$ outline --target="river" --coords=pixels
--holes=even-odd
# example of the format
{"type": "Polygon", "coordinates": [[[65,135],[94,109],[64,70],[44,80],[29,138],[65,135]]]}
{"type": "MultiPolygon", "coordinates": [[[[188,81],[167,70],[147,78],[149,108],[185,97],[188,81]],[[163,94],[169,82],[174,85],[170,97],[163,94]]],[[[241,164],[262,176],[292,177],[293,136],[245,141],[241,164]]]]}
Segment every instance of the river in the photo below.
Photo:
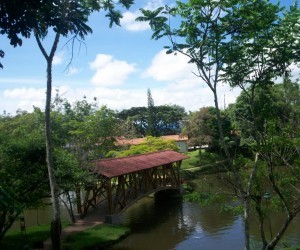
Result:
{"type": "MultiPolygon", "coordinates": [[[[244,238],[243,233],[243,221],[241,216],[228,213],[220,213],[218,207],[208,206],[200,206],[199,204],[187,202],[179,198],[166,197],[162,199],[155,199],[153,195],[141,200],[128,209],[122,216],[123,222],[132,229],[132,233],[126,238],[113,246],[111,249],[118,250],[167,250],[171,249],[182,250],[191,250],[198,249],[205,250],[218,249],[227,250],[243,249],[244,238]]],[[[51,206],[40,209],[26,212],[25,217],[26,226],[46,223],[51,220],[51,206]]],[[[281,244],[300,244],[300,214],[289,227],[281,244]]],[[[254,215],[251,218],[251,243],[252,249],[259,249],[258,241],[260,241],[259,234],[258,222],[254,215]]],[[[269,225],[271,225],[271,230],[274,236],[284,218],[282,214],[273,214],[269,215],[271,219],[270,224],[266,223],[266,228],[267,236],[270,237],[269,225]]],[[[61,207],[63,220],[68,220],[68,215],[65,209],[61,207]]],[[[14,228],[19,228],[18,223],[15,223],[14,228]]]]}
{"type": "MultiPolygon", "coordinates": [[[[147,197],[140,201],[129,209],[123,216],[124,223],[132,228],[132,234],[125,239],[113,246],[111,249],[118,250],[150,250],[154,249],[159,250],[167,250],[171,249],[184,250],[188,250],[199,249],[203,250],[220,249],[224,250],[243,249],[244,240],[243,231],[243,221],[241,216],[235,215],[228,213],[220,213],[216,207],[203,207],[198,204],[187,202],[173,198],[155,201],[154,197],[147,197]]],[[[286,234],[282,242],[289,242],[295,244],[300,244],[300,217],[295,220],[286,234]]],[[[259,249],[258,222],[254,217],[251,221],[251,245],[253,249],[259,249]]],[[[277,230],[282,217],[278,216],[272,216],[271,227],[273,231],[277,230]]]]}

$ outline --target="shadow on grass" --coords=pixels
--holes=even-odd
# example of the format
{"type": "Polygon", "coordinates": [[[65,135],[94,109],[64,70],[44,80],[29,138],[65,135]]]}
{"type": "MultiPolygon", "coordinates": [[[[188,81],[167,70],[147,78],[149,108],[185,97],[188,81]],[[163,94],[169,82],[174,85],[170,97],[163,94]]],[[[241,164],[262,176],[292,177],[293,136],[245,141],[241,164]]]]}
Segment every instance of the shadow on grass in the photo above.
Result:
{"type": "Polygon", "coordinates": [[[91,249],[106,249],[106,247],[124,238],[130,233],[130,229],[126,227],[118,225],[102,224],[86,230],[81,232],[74,233],[70,235],[64,240],[63,245],[63,250],[70,250],[91,249]]]}
{"type": "MultiPolygon", "coordinates": [[[[2,250],[9,250],[32,249],[36,249],[38,245],[39,246],[41,247],[43,243],[46,239],[50,238],[50,224],[42,224],[44,225],[40,225],[26,228],[26,234],[21,234],[20,230],[12,230],[7,232],[1,243],[0,248],[2,250]]],[[[63,228],[69,225],[69,223],[67,222],[63,222],[62,225],[63,228]]]]}

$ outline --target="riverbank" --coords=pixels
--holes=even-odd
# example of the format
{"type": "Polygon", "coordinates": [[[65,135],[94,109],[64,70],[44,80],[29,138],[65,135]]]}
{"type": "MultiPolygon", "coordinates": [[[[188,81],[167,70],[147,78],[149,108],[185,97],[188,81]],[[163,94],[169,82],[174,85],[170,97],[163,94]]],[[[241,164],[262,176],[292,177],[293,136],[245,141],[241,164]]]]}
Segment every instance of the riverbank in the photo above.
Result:
{"type": "MultiPolygon", "coordinates": [[[[93,247],[101,248],[112,244],[127,236],[131,232],[129,228],[119,225],[115,225],[105,224],[105,208],[103,204],[91,210],[84,218],[78,220],[74,223],[66,222],[62,223],[63,228],[62,233],[62,245],[64,250],[73,249],[93,249],[93,247]]],[[[4,250],[35,249],[51,250],[52,248],[50,236],[50,222],[46,224],[26,227],[26,231],[22,235],[19,229],[14,230],[10,230],[4,238],[0,248],[4,250]]]]}
{"type": "MultiPolygon", "coordinates": [[[[93,248],[100,249],[107,246],[119,241],[125,237],[130,233],[130,229],[121,225],[117,225],[105,224],[105,216],[107,209],[106,204],[100,204],[93,209],[88,212],[86,216],[78,220],[67,227],[62,231],[62,245],[64,250],[68,250],[93,249],[93,248]]],[[[51,250],[51,240],[49,237],[44,243],[44,249],[51,250]]]]}
{"type": "MultiPolygon", "coordinates": [[[[104,249],[108,246],[113,244],[126,237],[130,233],[130,229],[126,227],[118,225],[112,225],[103,223],[90,228],[86,228],[81,231],[71,232],[66,223],[63,222],[64,230],[68,229],[69,233],[68,234],[64,233],[62,240],[62,250],[71,250],[96,249],[104,249]]],[[[0,245],[0,249],[6,250],[33,249],[52,249],[51,245],[50,234],[50,224],[43,225],[35,226],[28,228],[26,234],[21,234],[19,230],[13,230],[7,234],[3,240],[2,244],[0,245]]]]}

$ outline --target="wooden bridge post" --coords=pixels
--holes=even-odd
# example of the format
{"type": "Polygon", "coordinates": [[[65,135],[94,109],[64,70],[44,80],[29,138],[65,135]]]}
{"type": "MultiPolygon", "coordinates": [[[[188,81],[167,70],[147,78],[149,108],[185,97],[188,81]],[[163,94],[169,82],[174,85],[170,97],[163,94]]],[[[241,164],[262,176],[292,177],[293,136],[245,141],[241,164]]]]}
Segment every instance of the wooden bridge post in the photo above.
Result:
{"type": "Polygon", "coordinates": [[[181,185],[180,176],[180,168],[182,161],[178,161],[177,163],[176,161],[176,165],[177,177],[177,181],[179,187],[181,185]]]}
{"type": "Polygon", "coordinates": [[[113,214],[112,201],[112,191],[111,180],[113,179],[107,179],[107,197],[108,203],[109,213],[110,215],[113,214]]]}

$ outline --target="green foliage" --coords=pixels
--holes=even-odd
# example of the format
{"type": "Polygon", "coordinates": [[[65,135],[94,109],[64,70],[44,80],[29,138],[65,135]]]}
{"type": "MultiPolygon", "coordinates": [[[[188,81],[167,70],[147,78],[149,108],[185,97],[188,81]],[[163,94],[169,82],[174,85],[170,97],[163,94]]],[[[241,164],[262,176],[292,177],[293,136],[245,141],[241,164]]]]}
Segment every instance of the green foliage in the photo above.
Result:
{"type": "Polygon", "coordinates": [[[13,191],[10,187],[4,187],[0,184],[0,245],[4,236],[7,231],[22,212],[24,208],[24,205],[18,202],[17,197],[15,197],[15,195],[13,191]]]}
{"type": "Polygon", "coordinates": [[[188,159],[184,159],[182,162],[181,167],[182,170],[188,169],[196,166],[197,161],[198,163],[199,157],[199,151],[195,150],[196,151],[191,151],[186,153],[189,157],[188,159]]]}
{"type": "Polygon", "coordinates": [[[189,146],[196,146],[207,145],[212,146],[218,144],[218,128],[216,115],[214,107],[203,107],[198,111],[190,113],[188,118],[184,124],[184,133],[188,135],[189,139],[189,146]]]}
{"type": "Polygon", "coordinates": [[[49,186],[48,182],[45,158],[45,144],[43,138],[43,127],[40,123],[41,116],[37,111],[31,114],[24,113],[19,114],[15,117],[0,118],[0,176],[1,190],[6,201],[2,204],[1,215],[0,232],[2,237],[23,209],[35,207],[42,204],[42,199],[49,196],[49,186]]]}
{"type": "Polygon", "coordinates": [[[241,205],[234,205],[234,206],[231,204],[222,203],[220,209],[221,212],[228,213],[232,213],[237,215],[241,215],[243,212],[243,206],[241,205]]]}
{"type": "Polygon", "coordinates": [[[66,147],[66,144],[70,153],[72,153],[79,163],[80,165],[84,165],[84,163],[91,159],[102,157],[110,150],[114,147],[115,137],[119,136],[121,130],[120,127],[121,122],[119,120],[116,112],[106,107],[107,106],[98,107],[95,102],[89,103],[84,96],[82,101],[77,101],[73,104],[70,104],[66,99],[60,99],[58,95],[57,96],[56,101],[53,107],[55,111],[52,114],[52,126],[54,131],[53,136],[56,140],[57,146],[66,147]]]}
{"type": "MultiPolygon", "coordinates": [[[[76,102],[74,106],[70,105],[66,100],[56,100],[52,117],[52,133],[54,145],[54,155],[55,175],[60,193],[66,193],[70,191],[74,191],[77,185],[94,181],[91,175],[88,171],[88,163],[89,159],[103,155],[112,147],[114,139],[118,130],[118,120],[114,111],[108,109],[104,106],[100,108],[96,107],[93,103],[89,103],[85,100],[76,102]]],[[[0,182],[3,187],[10,187],[10,192],[14,198],[9,200],[12,209],[16,204],[23,209],[39,206],[43,203],[43,198],[49,197],[50,193],[46,164],[46,153],[44,137],[44,113],[36,107],[34,113],[20,112],[14,117],[0,117],[0,182]]],[[[15,213],[14,219],[17,218],[18,213],[15,213]]],[[[10,211],[2,209],[3,212],[10,211]]],[[[6,223],[5,227],[11,225],[6,223]]]]}
{"type": "Polygon", "coordinates": [[[118,113],[118,117],[124,122],[125,122],[130,125],[128,126],[131,131],[125,131],[126,134],[133,134],[132,137],[137,137],[138,135],[145,136],[146,136],[147,124],[147,108],[145,107],[133,107],[129,109],[125,109],[118,113]]]}
{"type": "MultiPolygon", "coordinates": [[[[182,126],[182,122],[186,114],[184,108],[180,106],[176,105],[161,105],[151,107],[151,112],[155,115],[150,119],[153,119],[155,133],[160,136],[163,135],[167,135],[180,134],[182,126]]],[[[118,115],[123,122],[128,124],[131,131],[125,131],[125,135],[128,134],[132,137],[143,137],[147,135],[148,126],[149,118],[148,120],[149,114],[147,107],[131,107],[133,108],[122,110],[118,115]]]]}
{"type": "Polygon", "coordinates": [[[132,145],[129,150],[121,151],[113,151],[109,152],[107,156],[110,157],[120,157],[134,155],[141,154],[158,151],[163,150],[170,150],[179,151],[179,148],[174,141],[170,140],[165,140],[159,137],[154,137],[148,136],[145,141],[137,145],[132,145]]]}
{"type": "MultiPolygon", "coordinates": [[[[52,29],[63,36],[74,35],[74,37],[78,36],[83,40],[87,34],[92,33],[92,29],[88,25],[88,18],[91,13],[102,10],[106,12],[106,16],[109,20],[109,25],[111,28],[113,24],[120,25],[121,12],[117,5],[124,7],[127,9],[133,4],[133,0],[122,0],[116,1],[108,0],[82,0],[76,1],[62,0],[49,0],[37,1],[33,0],[21,1],[2,0],[0,3],[0,35],[6,35],[14,47],[22,45],[22,38],[29,38],[33,32],[40,38],[45,38],[49,30],[52,29]]],[[[4,52],[1,50],[0,57],[4,57],[4,52]]]]}
{"type": "Polygon", "coordinates": [[[204,206],[209,205],[216,203],[222,202],[223,201],[223,197],[219,194],[215,193],[210,193],[198,192],[194,191],[194,192],[187,193],[184,195],[184,199],[187,201],[192,202],[196,202],[204,206]]]}
{"type": "MultiPolygon", "coordinates": [[[[261,215],[261,221],[263,225],[262,200],[264,186],[260,184],[267,179],[276,197],[289,215],[279,234],[280,238],[292,218],[300,212],[299,202],[297,203],[288,194],[291,190],[287,184],[299,191],[299,184],[294,187],[294,181],[299,177],[293,173],[286,177],[278,168],[278,164],[283,164],[290,169],[298,169],[294,158],[299,156],[299,147],[295,144],[279,144],[279,138],[288,138],[292,141],[299,136],[299,119],[290,119],[285,105],[278,106],[273,91],[275,77],[289,77],[289,66],[299,62],[299,33],[295,27],[299,27],[300,11],[296,3],[287,11],[278,4],[263,0],[252,1],[236,0],[223,1],[205,0],[189,1],[177,1],[175,7],[161,7],[155,10],[141,10],[143,16],[139,17],[137,21],[148,21],[153,32],[152,38],[157,39],[164,37],[169,39],[170,45],[165,46],[167,54],[180,53],[188,57],[197,68],[196,74],[206,83],[213,93],[221,145],[230,166],[227,181],[241,201],[244,206],[245,216],[245,249],[250,249],[249,230],[248,225],[249,219],[247,212],[251,203],[255,203],[257,212],[261,215]],[[225,82],[234,87],[239,86],[244,92],[237,101],[235,117],[233,123],[235,127],[232,138],[224,132],[218,101],[218,84],[225,82]],[[238,150],[234,146],[239,146],[239,138],[247,150],[238,150]],[[240,152],[244,155],[253,159],[235,158],[240,152]]],[[[208,132],[213,126],[202,126],[196,125],[192,127],[197,132],[195,138],[199,139],[199,127],[203,130],[201,135],[213,135],[208,132]]],[[[273,249],[279,241],[271,240],[268,244],[263,237],[264,248],[273,249]]],[[[212,138],[201,138],[197,143],[212,142],[212,138]]]]}

